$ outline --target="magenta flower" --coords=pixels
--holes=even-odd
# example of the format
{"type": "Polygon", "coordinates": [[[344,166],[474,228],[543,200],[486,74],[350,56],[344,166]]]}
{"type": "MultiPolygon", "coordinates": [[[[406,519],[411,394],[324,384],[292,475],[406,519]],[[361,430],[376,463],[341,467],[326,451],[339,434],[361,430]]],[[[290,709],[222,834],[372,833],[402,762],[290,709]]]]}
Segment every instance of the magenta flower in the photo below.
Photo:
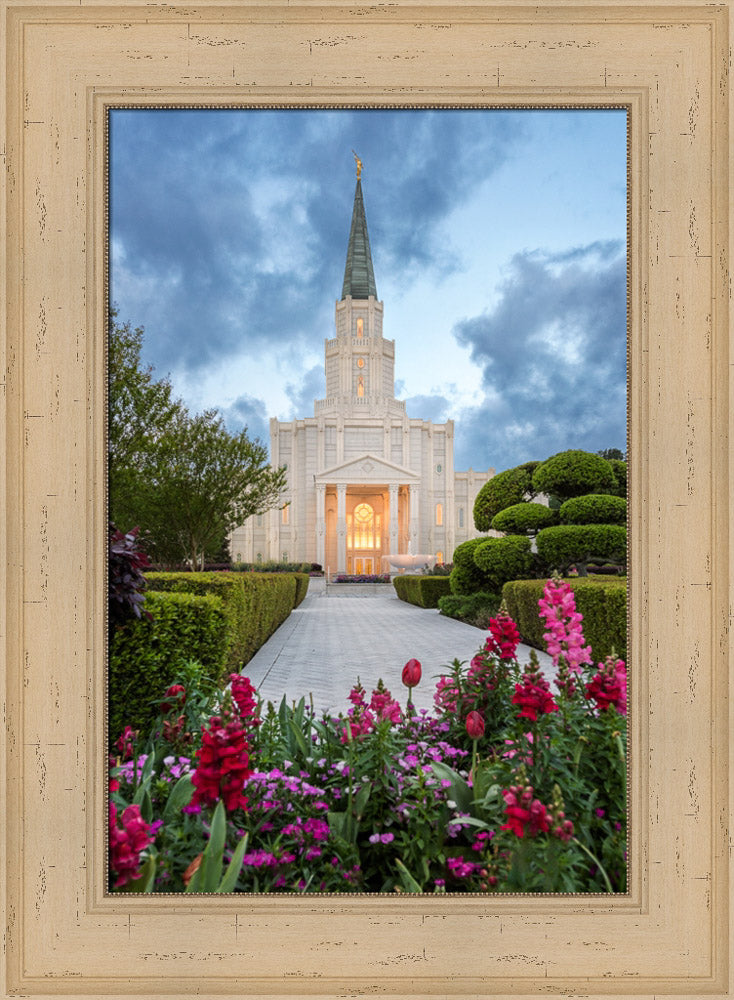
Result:
{"type": "Polygon", "coordinates": [[[547,630],[543,636],[547,650],[557,667],[561,656],[565,659],[571,672],[579,672],[581,663],[591,663],[591,646],[584,646],[584,637],[581,625],[583,617],[576,609],[574,594],[569,584],[559,579],[549,579],[545,585],[543,598],[538,601],[540,616],[544,619],[547,630]]]}

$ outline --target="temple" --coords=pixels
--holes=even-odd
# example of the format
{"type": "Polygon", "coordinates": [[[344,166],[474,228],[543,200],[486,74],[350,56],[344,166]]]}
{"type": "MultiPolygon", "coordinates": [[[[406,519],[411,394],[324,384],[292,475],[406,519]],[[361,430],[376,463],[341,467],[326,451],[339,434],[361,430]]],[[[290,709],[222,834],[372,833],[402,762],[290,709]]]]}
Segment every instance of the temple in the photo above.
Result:
{"type": "Polygon", "coordinates": [[[313,562],[333,573],[371,574],[387,571],[387,554],[432,554],[438,563],[450,561],[457,544],[477,535],[471,514],[478,490],[495,473],[454,470],[454,422],[436,423],[407,416],[405,402],[394,397],[395,341],[383,338],[384,304],[378,299],[362,189],[361,163],[356,156],[357,178],[341,296],[335,305],[335,336],[325,341],[326,398],[314,401],[314,416],[287,422],[270,419],[271,464],[288,467],[284,507],[250,518],[230,536],[230,556],[237,562],[313,562]]]}

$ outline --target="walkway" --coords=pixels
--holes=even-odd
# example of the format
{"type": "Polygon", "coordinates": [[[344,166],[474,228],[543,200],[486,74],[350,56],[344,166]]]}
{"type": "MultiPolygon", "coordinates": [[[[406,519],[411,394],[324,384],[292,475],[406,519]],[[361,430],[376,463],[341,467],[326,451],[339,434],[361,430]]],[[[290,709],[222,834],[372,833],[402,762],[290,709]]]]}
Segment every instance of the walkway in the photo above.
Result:
{"type": "MultiPolygon", "coordinates": [[[[483,644],[487,633],[476,628],[443,616],[435,610],[417,608],[398,599],[392,586],[352,590],[360,585],[325,586],[323,579],[312,578],[307,597],[256,654],[244,669],[265,700],[278,704],[285,693],[290,701],[311,695],[317,712],[324,710],[345,711],[349,706],[347,696],[358,676],[369,695],[380,678],[404,707],[407,691],[401,683],[402,669],[407,660],[414,657],[422,663],[423,679],[412,694],[417,708],[432,708],[436,678],[455,657],[468,662],[483,644]]],[[[540,663],[550,681],[555,673],[551,660],[545,653],[539,653],[540,663]]],[[[521,663],[527,662],[529,647],[521,645],[517,652],[521,663]]]]}

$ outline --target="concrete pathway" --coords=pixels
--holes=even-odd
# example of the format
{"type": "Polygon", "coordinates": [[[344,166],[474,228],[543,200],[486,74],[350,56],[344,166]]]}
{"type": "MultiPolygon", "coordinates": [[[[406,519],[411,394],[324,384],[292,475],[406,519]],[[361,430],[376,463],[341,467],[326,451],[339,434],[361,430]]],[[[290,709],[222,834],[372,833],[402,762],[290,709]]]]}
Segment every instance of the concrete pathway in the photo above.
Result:
{"type": "MultiPolygon", "coordinates": [[[[346,711],[349,706],[347,696],[358,676],[369,695],[380,677],[403,707],[408,693],[401,683],[402,668],[413,656],[422,663],[422,681],[412,694],[417,708],[432,708],[437,677],[454,658],[468,662],[484,643],[487,632],[440,615],[437,610],[421,609],[399,600],[392,586],[356,588],[360,585],[325,586],[322,579],[312,578],[307,597],[248,663],[243,671],[258,688],[263,698],[278,704],[285,693],[290,702],[311,694],[316,710],[346,711]]],[[[538,653],[541,665],[550,682],[556,670],[546,653],[538,653]]],[[[521,645],[517,652],[521,663],[527,663],[529,647],[521,645]]]]}

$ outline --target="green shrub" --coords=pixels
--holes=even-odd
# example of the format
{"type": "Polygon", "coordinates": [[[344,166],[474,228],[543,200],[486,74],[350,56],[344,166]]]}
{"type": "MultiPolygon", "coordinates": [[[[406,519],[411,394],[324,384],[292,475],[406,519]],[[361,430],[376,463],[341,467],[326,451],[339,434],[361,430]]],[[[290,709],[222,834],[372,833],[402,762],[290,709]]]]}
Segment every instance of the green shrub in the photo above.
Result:
{"type": "Polygon", "coordinates": [[[516,504],[504,509],[494,516],[491,523],[492,529],[513,534],[520,534],[531,531],[536,531],[548,526],[558,524],[559,518],[558,511],[554,510],[543,504],[530,502],[525,502],[516,504]]]}
{"type": "MultiPolygon", "coordinates": [[[[268,561],[263,563],[251,563],[241,562],[233,563],[231,567],[232,571],[237,572],[283,573],[309,573],[316,570],[313,568],[318,564],[307,562],[298,562],[300,563],[277,561],[268,561]]],[[[322,569],[319,565],[318,570],[322,569]]]]}
{"type": "Polygon", "coordinates": [[[451,594],[439,598],[438,607],[443,615],[450,617],[486,628],[491,617],[495,617],[501,602],[500,593],[480,591],[469,595],[457,595],[451,594]]]}
{"type": "Polygon", "coordinates": [[[246,664],[269,637],[288,616],[297,603],[297,596],[304,583],[297,583],[298,576],[291,573],[231,573],[223,572],[209,573],[184,572],[180,573],[151,573],[148,577],[149,590],[217,595],[222,599],[226,614],[226,628],[229,645],[229,653],[226,670],[238,670],[241,664],[246,664]]]}
{"type": "Polygon", "coordinates": [[[449,576],[451,592],[457,594],[467,594],[481,590],[486,579],[474,562],[474,550],[481,544],[487,540],[486,536],[464,541],[454,550],[453,559],[453,568],[449,576]]]}
{"type": "Polygon", "coordinates": [[[474,562],[484,577],[486,590],[500,590],[506,581],[530,576],[534,565],[530,539],[525,535],[509,535],[499,538],[490,538],[474,549],[474,562]]]}
{"type": "Polygon", "coordinates": [[[296,591],[294,607],[298,607],[306,597],[309,587],[310,577],[308,572],[293,573],[296,583],[296,591]]]}
{"type": "Polygon", "coordinates": [[[495,475],[479,490],[473,508],[474,523],[477,530],[486,531],[490,529],[492,519],[501,511],[535,495],[532,484],[534,471],[540,462],[528,462],[495,475]]]}
{"type": "Polygon", "coordinates": [[[626,499],[614,495],[602,494],[589,494],[584,496],[574,497],[564,502],[560,509],[560,520],[562,524],[584,525],[591,524],[625,524],[627,507],[626,499]]]}
{"type": "MultiPolygon", "coordinates": [[[[613,651],[626,661],[627,651],[627,578],[567,578],[574,592],[577,610],[583,615],[582,626],[586,643],[591,645],[594,664],[601,662],[613,651]]],[[[538,601],[542,596],[546,580],[517,580],[506,583],[502,591],[502,597],[507,606],[509,615],[516,623],[524,642],[539,649],[545,649],[543,638],[545,626],[539,614],[538,601]]]]}
{"type": "Polygon", "coordinates": [[[537,534],[536,541],[538,558],[548,572],[556,569],[563,574],[572,565],[584,566],[591,560],[610,560],[623,565],[626,561],[626,528],[621,525],[597,524],[588,525],[561,525],[544,529],[537,534]]]}
{"type": "Polygon", "coordinates": [[[615,495],[626,499],[627,495],[627,462],[617,459],[611,459],[610,462],[615,479],[615,487],[610,491],[615,495]]]}
{"type": "Polygon", "coordinates": [[[437,608],[439,598],[450,593],[450,582],[448,577],[442,576],[414,575],[398,575],[392,580],[398,597],[402,600],[423,608],[437,608]]]}
{"type": "Polygon", "coordinates": [[[568,450],[550,457],[535,469],[532,479],[532,485],[535,492],[556,496],[563,501],[576,496],[607,491],[616,487],[616,481],[612,467],[607,460],[598,455],[580,450],[568,450]]]}
{"type": "Polygon", "coordinates": [[[188,593],[164,593],[148,590],[146,594],[146,609],[152,613],[153,619],[132,619],[123,626],[113,628],[110,635],[109,674],[110,735],[113,742],[128,724],[144,733],[150,729],[158,714],[156,703],[174,681],[183,663],[192,660],[199,661],[212,681],[220,681],[229,653],[229,633],[225,608],[221,598],[210,594],[201,596],[188,593]]]}

